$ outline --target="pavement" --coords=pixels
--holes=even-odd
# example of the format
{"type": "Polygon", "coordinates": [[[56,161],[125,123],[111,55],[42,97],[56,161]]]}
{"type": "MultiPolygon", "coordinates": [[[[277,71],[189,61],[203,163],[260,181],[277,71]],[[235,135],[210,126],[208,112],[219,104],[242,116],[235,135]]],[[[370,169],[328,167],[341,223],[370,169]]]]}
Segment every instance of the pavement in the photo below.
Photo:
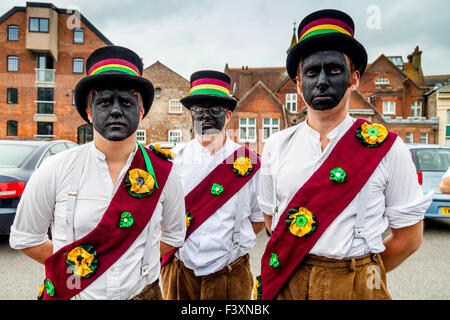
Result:
{"type": "MultiPolygon", "coordinates": [[[[427,219],[425,223],[424,238],[421,248],[401,265],[387,274],[387,283],[390,294],[394,300],[450,300],[450,219],[427,219]]],[[[21,300],[36,299],[38,290],[44,278],[44,267],[17,251],[9,247],[8,236],[0,236],[0,281],[2,289],[0,293],[0,300],[21,300]]],[[[263,230],[257,237],[257,243],[250,253],[251,269],[254,276],[259,275],[260,259],[264,251],[266,244],[269,238],[263,230]]]]}

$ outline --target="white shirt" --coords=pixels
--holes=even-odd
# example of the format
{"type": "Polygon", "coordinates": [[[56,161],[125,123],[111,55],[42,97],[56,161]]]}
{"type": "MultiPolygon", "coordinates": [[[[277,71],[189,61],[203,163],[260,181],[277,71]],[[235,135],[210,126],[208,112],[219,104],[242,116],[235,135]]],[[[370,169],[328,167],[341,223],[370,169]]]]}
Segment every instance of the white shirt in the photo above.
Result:
{"type": "MultiPolygon", "coordinates": [[[[79,294],[80,299],[126,299],[139,293],[145,285],[158,279],[160,271],[160,255],[159,240],[178,248],[182,245],[185,235],[185,211],[182,187],[179,177],[178,168],[174,165],[168,178],[149,224],[125,253],[105,272],[79,294]],[[141,268],[145,246],[151,246],[148,279],[141,279],[141,268]],[[148,232],[151,232],[150,242],[146,244],[148,232]]],[[[66,240],[66,205],[72,174],[81,146],[58,154],[47,159],[33,174],[27,184],[18,207],[15,219],[11,229],[10,244],[13,249],[22,249],[40,245],[48,240],[47,231],[52,224],[53,253],[68,244],[66,240]]],[[[81,239],[97,226],[128,170],[136,152],[137,147],[129,157],[126,164],[121,171],[117,182],[113,185],[104,154],[95,147],[94,142],[90,145],[80,184],[74,216],[74,239],[81,239]]]]}
{"type": "MultiPolygon", "coordinates": [[[[189,236],[185,243],[176,253],[176,257],[182,261],[186,267],[194,271],[196,276],[201,276],[211,274],[234,262],[238,257],[231,261],[232,235],[234,227],[238,197],[236,193],[218,210],[189,236]]],[[[241,146],[228,137],[222,149],[213,155],[194,138],[180,150],[174,149],[177,154],[174,162],[181,164],[181,175],[185,196],[191,192],[215,167],[221,163],[231,154],[241,146]]],[[[241,201],[242,208],[240,230],[240,256],[247,254],[255,244],[256,238],[250,222],[264,222],[262,212],[257,202],[259,170],[243,187],[239,192],[242,196],[241,201]]]]}
{"type": "MultiPolygon", "coordinates": [[[[424,196],[419,184],[415,167],[412,161],[411,154],[401,139],[398,136],[395,142],[357,196],[335,220],[329,226],[311,250],[310,254],[338,259],[361,256],[371,252],[375,253],[384,251],[385,248],[382,241],[382,234],[388,227],[395,228],[400,228],[412,225],[423,219],[425,211],[431,203],[433,193],[424,196]],[[363,238],[354,239],[354,231],[358,206],[360,211],[365,215],[364,228],[365,236],[369,248],[367,249],[363,238]]],[[[298,190],[325,161],[337,143],[356,120],[347,115],[346,119],[326,136],[331,140],[322,153],[320,141],[320,134],[309,126],[306,121],[271,136],[266,142],[262,157],[262,164],[260,180],[260,195],[258,199],[264,213],[273,216],[272,223],[273,230],[291,199],[298,190]],[[279,210],[274,213],[276,204],[279,210]],[[274,188],[276,192],[274,197],[274,188]]]]}

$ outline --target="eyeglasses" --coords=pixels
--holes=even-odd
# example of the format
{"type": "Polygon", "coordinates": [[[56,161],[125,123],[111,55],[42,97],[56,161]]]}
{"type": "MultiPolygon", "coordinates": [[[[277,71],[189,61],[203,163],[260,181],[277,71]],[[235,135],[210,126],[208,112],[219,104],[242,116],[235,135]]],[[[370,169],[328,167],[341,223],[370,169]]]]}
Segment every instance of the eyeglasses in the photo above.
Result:
{"type": "Polygon", "coordinates": [[[192,115],[197,116],[203,116],[207,111],[212,116],[219,117],[225,115],[226,111],[224,108],[216,106],[193,106],[191,109],[191,111],[192,115]]]}

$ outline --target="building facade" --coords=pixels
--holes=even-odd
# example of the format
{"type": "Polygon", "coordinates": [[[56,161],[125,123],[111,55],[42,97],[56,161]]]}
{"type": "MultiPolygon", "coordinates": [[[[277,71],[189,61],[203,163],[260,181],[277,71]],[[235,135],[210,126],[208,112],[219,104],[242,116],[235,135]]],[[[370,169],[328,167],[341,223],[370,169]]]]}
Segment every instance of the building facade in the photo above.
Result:
{"type": "Polygon", "coordinates": [[[92,127],[84,122],[79,115],[74,105],[73,94],[74,87],[84,74],[86,59],[93,50],[112,43],[103,35],[80,13],[58,8],[51,4],[43,3],[27,2],[25,7],[14,7],[0,17],[0,61],[4,61],[0,65],[0,138],[51,138],[71,140],[78,143],[83,143],[92,140],[92,127]]]}
{"type": "Polygon", "coordinates": [[[153,83],[155,90],[155,97],[151,108],[145,119],[141,122],[138,133],[138,141],[147,144],[158,142],[164,142],[168,141],[173,143],[186,142],[193,138],[193,127],[189,112],[180,102],[181,98],[189,95],[190,87],[190,82],[158,61],[145,69],[143,73],[143,77],[147,78],[153,83]]]}

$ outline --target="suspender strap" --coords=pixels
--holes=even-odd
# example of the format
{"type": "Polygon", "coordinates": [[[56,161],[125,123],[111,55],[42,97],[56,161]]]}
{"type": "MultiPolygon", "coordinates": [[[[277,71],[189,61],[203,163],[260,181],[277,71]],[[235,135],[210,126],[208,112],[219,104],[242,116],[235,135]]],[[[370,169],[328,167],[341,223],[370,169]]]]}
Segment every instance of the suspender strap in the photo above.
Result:
{"type": "Polygon", "coordinates": [[[71,244],[74,240],[74,219],[76,204],[82,173],[83,173],[86,161],[91,144],[86,144],[80,147],[78,158],[75,162],[75,166],[71,182],[67,200],[66,215],[66,244],[71,244]]]}

